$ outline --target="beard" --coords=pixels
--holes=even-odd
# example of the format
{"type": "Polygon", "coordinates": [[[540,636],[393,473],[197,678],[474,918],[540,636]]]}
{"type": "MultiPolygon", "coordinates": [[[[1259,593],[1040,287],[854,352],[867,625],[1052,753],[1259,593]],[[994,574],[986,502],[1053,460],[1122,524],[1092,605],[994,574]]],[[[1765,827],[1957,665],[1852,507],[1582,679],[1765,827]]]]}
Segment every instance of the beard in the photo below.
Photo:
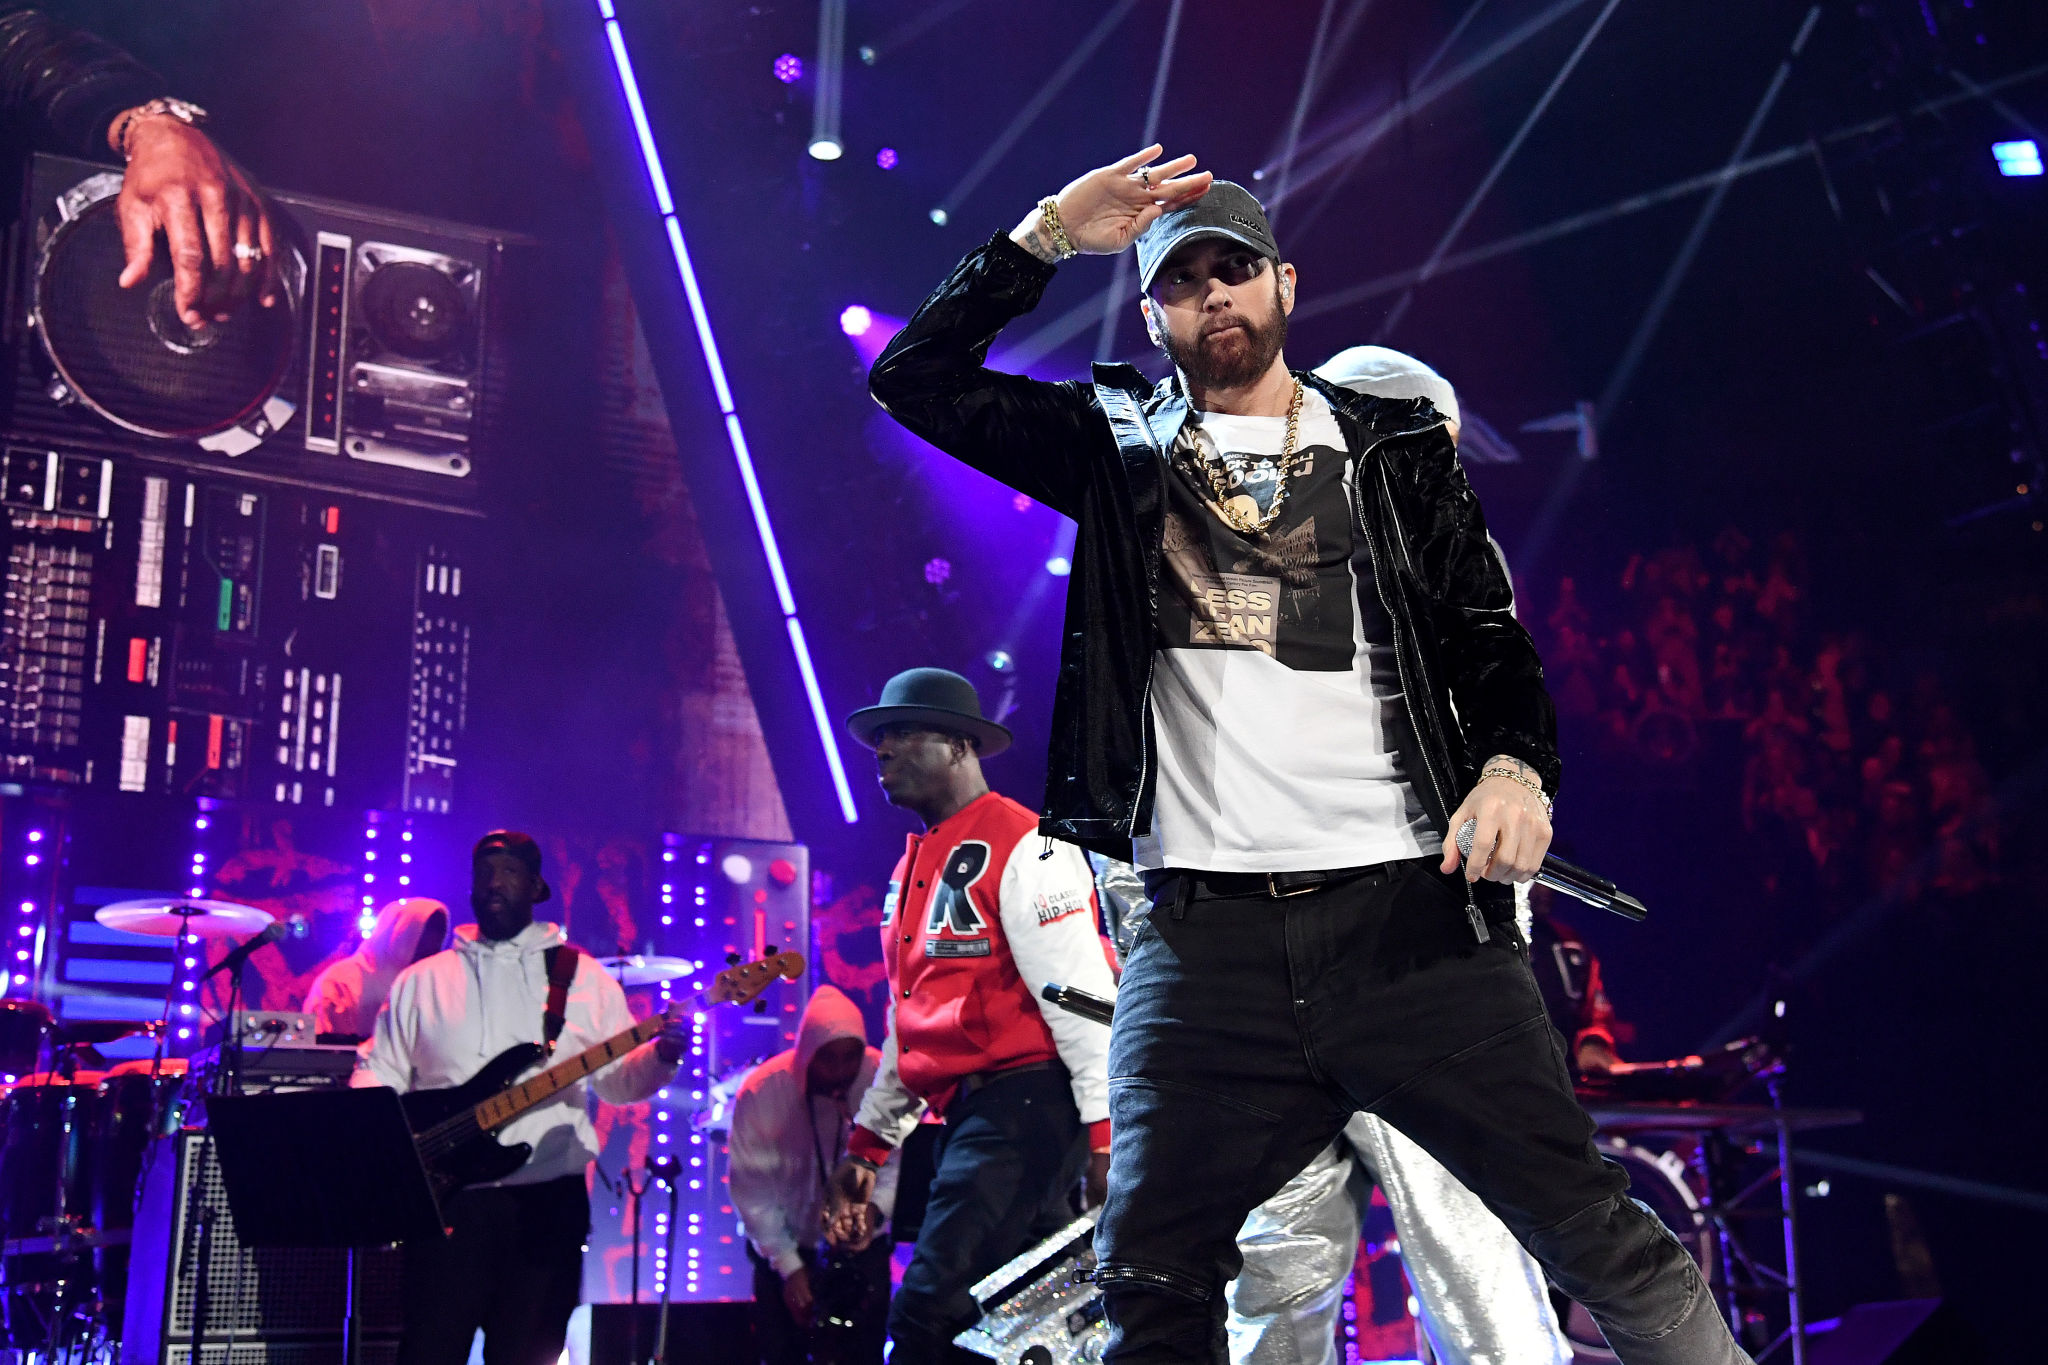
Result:
{"type": "Polygon", "coordinates": [[[1267,318],[1261,321],[1244,314],[1227,314],[1220,320],[1205,320],[1204,329],[1185,346],[1168,331],[1164,332],[1163,349],[1192,386],[1204,389],[1237,389],[1251,385],[1268,371],[1285,346],[1288,318],[1275,297],[1267,318]]]}

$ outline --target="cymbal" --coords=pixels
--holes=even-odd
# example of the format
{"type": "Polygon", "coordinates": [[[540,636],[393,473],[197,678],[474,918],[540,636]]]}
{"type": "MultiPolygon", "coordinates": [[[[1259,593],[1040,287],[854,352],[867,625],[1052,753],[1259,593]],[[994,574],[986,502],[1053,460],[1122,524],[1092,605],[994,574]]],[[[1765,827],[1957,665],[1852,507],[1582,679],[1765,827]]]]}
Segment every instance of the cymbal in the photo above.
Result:
{"type": "Polygon", "coordinates": [[[241,937],[259,932],[274,922],[274,916],[258,908],[233,902],[192,897],[146,897],[102,906],[95,914],[96,921],[107,928],[153,936],[174,937],[182,933],[201,938],[241,937]]]}
{"type": "Polygon", "coordinates": [[[662,956],[632,955],[597,960],[605,972],[627,988],[656,985],[688,976],[698,969],[698,964],[679,958],[662,956]]]}
{"type": "Polygon", "coordinates": [[[1721,1104],[1632,1102],[1582,1095],[1580,1101],[1601,1132],[1613,1134],[1677,1134],[1719,1131],[1734,1137],[1761,1137],[1778,1131],[1781,1126],[1791,1132],[1860,1124],[1864,1118],[1859,1110],[1840,1108],[1791,1107],[1779,1108],[1757,1104],[1721,1104]]]}

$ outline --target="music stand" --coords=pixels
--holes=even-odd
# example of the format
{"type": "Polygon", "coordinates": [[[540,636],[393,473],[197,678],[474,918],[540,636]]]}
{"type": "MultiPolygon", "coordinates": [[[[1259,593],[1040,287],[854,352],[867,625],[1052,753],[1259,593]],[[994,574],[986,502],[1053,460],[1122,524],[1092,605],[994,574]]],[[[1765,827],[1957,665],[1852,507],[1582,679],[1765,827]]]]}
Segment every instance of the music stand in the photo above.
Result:
{"type": "Polygon", "coordinates": [[[344,1361],[357,1365],[362,1347],[358,1251],[415,1238],[445,1236],[443,1218],[396,1091],[382,1087],[212,1098],[208,1102],[208,1121],[238,1238],[244,1246],[345,1247],[348,1261],[348,1307],[344,1330],[344,1361]]]}

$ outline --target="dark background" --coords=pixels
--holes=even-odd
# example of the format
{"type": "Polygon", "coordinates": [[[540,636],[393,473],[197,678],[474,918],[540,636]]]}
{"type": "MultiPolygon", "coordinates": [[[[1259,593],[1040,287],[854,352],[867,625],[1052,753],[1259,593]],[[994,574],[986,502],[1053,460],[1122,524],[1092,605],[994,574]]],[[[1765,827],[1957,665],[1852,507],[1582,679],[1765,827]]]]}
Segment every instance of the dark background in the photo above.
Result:
{"type": "MultiPolygon", "coordinates": [[[[1866,1123],[1804,1140],[1815,1149],[2041,1192],[2041,892],[2043,542],[2032,488],[2038,429],[2011,430],[1989,378],[1998,353],[1949,315],[2042,274],[2048,181],[1999,179],[1988,144],[2048,124],[2043,84],[2031,81],[1851,138],[1828,135],[2048,61],[2048,14],[2024,2],[1826,4],[1750,150],[1811,149],[1732,184],[1617,405],[1599,412],[1600,458],[1579,462],[1570,436],[1517,429],[1603,395],[1705,200],[1695,192],[1430,281],[1384,337],[1396,290],[1320,312],[1316,300],[1421,263],[1605,6],[1482,5],[1432,68],[1468,2],[1333,4],[1323,74],[1302,117],[1298,166],[1314,166],[1332,135],[1390,111],[1389,131],[1342,175],[1311,180],[1274,205],[1277,234],[1302,274],[1293,363],[1377,339],[1431,361],[1523,459],[1471,469],[1561,693],[1579,657],[1583,704],[1565,707],[1558,846],[1652,904],[1646,926],[1567,913],[1600,954],[1635,1057],[1670,1056],[1755,1027],[1748,1005],[1786,1000],[1794,1101],[1862,1107],[1866,1123]],[[1739,616],[1726,707],[1670,678],[1688,628],[1705,674],[1720,604],[1739,616]],[[1406,117],[1400,107],[1523,26],[1527,37],[1406,117]],[[1776,572],[1797,605],[1765,613],[1751,587],[1776,572]],[[1647,712],[1677,712],[1678,752],[1651,740],[1647,712]],[[1958,525],[1954,518],[2006,498],[2019,505],[1958,525]],[[1558,613],[1567,577],[1583,616],[1558,613]],[[1752,548],[1724,557],[1731,526],[1752,548]]],[[[633,282],[687,471],[731,469],[638,163],[630,159],[594,5],[100,1],[55,7],[128,45],[215,114],[214,131],[268,184],[524,232],[536,240],[512,279],[515,440],[487,481],[492,513],[474,717],[474,827],[517,822],[586,838],[671,820],[693,781],[674,718],[676,689],[709,667],[707,580],[688,505],[726,507],[708,486],[662,492],[646,469],[594,454],[607,344],[633,282]]],[[[1165,0],[1139,2],[968,193],[952,190],[1108,10],[1100,4],[876,1],[851,7],[844,99],[844,160],[806,157],[815,77],[779,84],[775,56],[815,57],[816,5],[691,6],[624,0],[618,6],[834,717],[868,701],[898,668],[937,662],[969,672],[1020,739],[990,780],[1028,803],[1038,792],[1062,586],[1042,566],[1059,547],[1059,520],[902,437],[867,401],[862,354],[837,323],[849,303],[901,319],[962,253],[1070,179],[1139,145],[1167,16],[1165,0]]],[[[1723,166],[1801,27],[1806,7],[1736,0],[1711,9],[1620,3],[1452,248],[1474,247],[1723,166]]],[[[1839,1173],[1801,1208],[1817,1315],[1930,1287],[1901,1277],[1883,1196],[1905,1196],[1947,1297],[1992,1341],[2018,1352],[2044,1236],[2039,1212],[1839,1173]]],[[[1323,7],[1187,0],[1164,96],[1161,141],[1270,198],[1323,7]]],[[[795,827],[844,897],[883,878],[907,824],[875,798],[858,750],[844,743],[863,817],[844,827],[823,795],[810,717],[788,703],[786,639],[719,562],[726,602],[795,827]]],[[[1011,341],[1103,294],[1110,262],[1072,262],[1011,341]]],[[[1094,325],[1031,365],[1047,378],[1082,374],[1097,344],[1094,325]]],[[[749,526],[705,516],[712,556],[755,555],[749,526]]],[[[1109,354],[1158,368],[1126,303],[1109,354]]]]}

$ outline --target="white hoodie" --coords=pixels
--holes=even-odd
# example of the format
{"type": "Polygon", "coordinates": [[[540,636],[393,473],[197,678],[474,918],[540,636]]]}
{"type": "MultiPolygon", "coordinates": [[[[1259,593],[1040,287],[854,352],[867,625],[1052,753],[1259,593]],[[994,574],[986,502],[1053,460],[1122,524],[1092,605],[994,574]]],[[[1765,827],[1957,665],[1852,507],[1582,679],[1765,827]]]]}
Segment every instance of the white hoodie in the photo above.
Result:
{"type": "MultiPolygon", "coordinates": [[[[358,1086],[388,1085],[402,1092],[461,1085],[509,1047],[542,1040],[547,988],[546,949],[566,942],[560,926],[537,921],[507,941],[482,940],[473,924],[458,927],[454,945],[403,970],[393,984],[387,1008],[378,1016],[369,1051],[352,1080],[358,1086]]],[[[503,1185],[531,1184],[570,1175],[582,1176],[598,1148],[585,1097],[585,1083],[578,1082],[513,1121],[496,1135],[506,1144],[532,1143],[534,1156],[503,1185]]],[[[553,1060],[564,1060],[634,1026],[623,989],[588,955],[580,955],[565,1005],[565,1024],[553,1060]]],[[[606,1102],[625,1105],[645,1099],[674,1077],[675,1067],[662,1062],[649,1042],[591,1078],[587,1084],[606,1102]]]]}
{"type": "Polygon", "coordinates": [[[398,974],[421,956],[421,949],[436,953],[446,947],[448,910],[442,902],[427,898],[404,898],[387,903],[378,914],[372,932],[355,952],[326,966],[309,986],[302,1009],[314,1015],[317,1032],[368,1036],[398,974]],[[438,914],[439,928],[431,944],[424,938],[438,914]]]}
{"type": "MultiPolygon", "coordinates": [[[[825,1180],[840,1160],[857,1109],[877,1070],[881,1053],[871,1045],[843,1100],[807,1094],[806,1080],[811,1059],[824,1044],[844,1037],[867,1041],[860,1012],[850,999],[832,985],[822,985],[814,992],[801,1017],[797,1046],[762,1062],[747,1075],[736,1096],[729,1145],[729,1185],[734,1207],[755,1250],[785,1277],[802,1264],[798,1248],[818,1242],[825,1199],[825,1180]]],[[[901,1159],[892,1153],[878,1175],[873,1201],[886,1216],[892,1214],[901,1159]]]]}

